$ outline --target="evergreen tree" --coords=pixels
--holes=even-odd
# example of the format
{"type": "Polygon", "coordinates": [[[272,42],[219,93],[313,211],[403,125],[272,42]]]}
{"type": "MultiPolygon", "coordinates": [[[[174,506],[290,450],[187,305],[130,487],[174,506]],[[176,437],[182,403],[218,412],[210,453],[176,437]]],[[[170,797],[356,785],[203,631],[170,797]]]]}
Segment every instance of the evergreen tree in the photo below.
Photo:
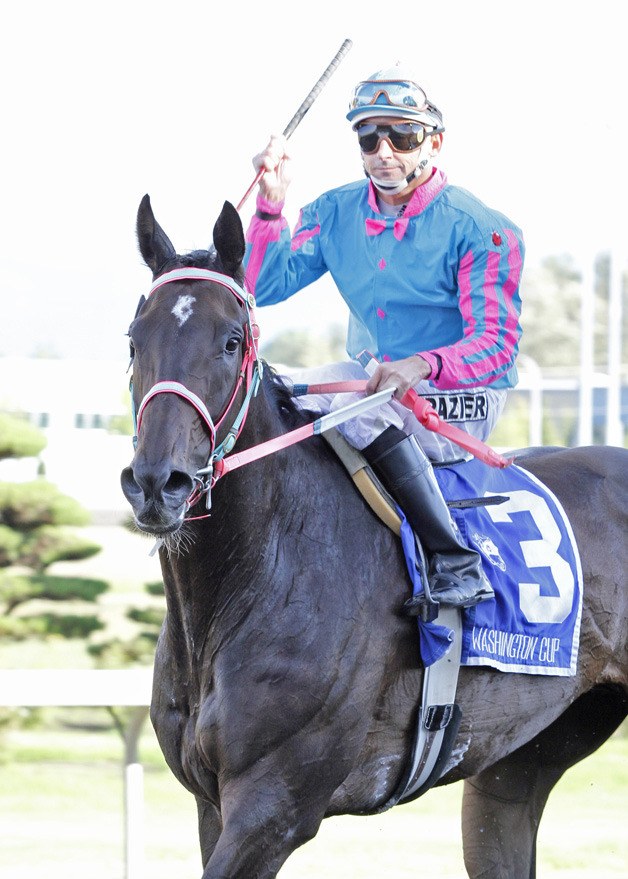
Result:
{"type": "MultiPolygon", "coordinates": [[[[32,602],[87,602],[93,604],[108,587],[107,582],[91,579],[48,575],[47,569],[55,562],[89,558],[100,551],[100,546],[77,535],[70,527],[88,524],[89,516],[77,501],[63,494],[53,485],[41,477],[29,483],[0,482],[0,569],[0,637],[12,640],[31,638],[45,639],[54,636],[69,638],[84,638],[104,626],[94,614],[61,613],[49,611],[30,612],[27,606],[32,602]]],[[[38,456],[47,443],[43,434],[24,420],[0,413],[0,459],[38,456]]]]}

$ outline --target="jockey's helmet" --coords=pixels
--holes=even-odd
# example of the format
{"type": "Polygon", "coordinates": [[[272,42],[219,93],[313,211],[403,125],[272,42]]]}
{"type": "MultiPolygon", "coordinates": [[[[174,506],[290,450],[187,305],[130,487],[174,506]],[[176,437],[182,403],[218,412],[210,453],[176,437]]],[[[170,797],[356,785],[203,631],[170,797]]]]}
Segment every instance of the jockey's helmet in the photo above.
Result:
{"type": "Polygon", "coordinates": [[[407,71],[397,64],[397,66],[375,72],[367,79],[358,83],[354,90],[346,118],[355,126],[359,122],[375,116],[394,117],[417,121],[434,128],[439,132],[444,131],[442,114],[435,105],[429,101],[424,91],[407,71]]]}

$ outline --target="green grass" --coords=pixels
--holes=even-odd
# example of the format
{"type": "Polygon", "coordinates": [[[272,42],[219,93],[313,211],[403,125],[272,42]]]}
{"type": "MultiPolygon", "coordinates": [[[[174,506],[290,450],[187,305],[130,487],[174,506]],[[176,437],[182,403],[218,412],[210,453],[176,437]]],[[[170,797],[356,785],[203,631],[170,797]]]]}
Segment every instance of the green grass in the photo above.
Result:
{"type": "MultiPolygon", "coordinates": [[[[58,721],[72,721],[73,710],[56,713],[54,729],[5,733],[0,754],[0,825],[2,832],[0,875],[5,879],[29,879],[44,872],[49,879],[124,879],[124,858],[122,746],[114,732],[98,729],[91,733],[63,730],[58,721]]],[[[465,874],[462,860],[459,821],[461,785],[431,791],[419,801],[370,818],[338,817],[324,822],[317,838],[295,853],[280,873],[281,879],[381,879],[384,875],[399,879],[461,879],[465,874]]],[[[625,879],[628,856],[626,791],[628,787],[628,738],[617,735],[591,758],[570,770],[556,788],[547,807],[539,835],[539,879],[625,879]]],[[[144,830],[146,875],[153,879],[201,879],[194,800],[172,777],[160,753],[151,729],[147,726],[142,738],[141,753],[144,766],[145,806],[144,830]]],[[[95,720],[106,720],[105,712],[92,714],[95,720]]]]}

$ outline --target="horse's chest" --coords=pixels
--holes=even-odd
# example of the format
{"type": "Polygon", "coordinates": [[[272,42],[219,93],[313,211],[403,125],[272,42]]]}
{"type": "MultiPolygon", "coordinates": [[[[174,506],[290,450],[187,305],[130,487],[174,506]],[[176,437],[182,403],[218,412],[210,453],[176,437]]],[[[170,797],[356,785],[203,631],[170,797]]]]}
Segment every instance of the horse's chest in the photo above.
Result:
{"type": "Polygon", "coordinates": [[[199,716],[211,706],[213,695],[211,690],[204,693],[198,675],[179,665],[161,643],[156,655],[154,678],[155,683],[151,708],[151,719],[161,748],[167,763],[180,782],[195,794],[208,797],[215,788],[215,774],[198,744],[200,728],[199,716]]]}
{"type": "Polygon", "coordinates": [[[152,718],[159,743],[167,763],[180,782],[194,793],[208,799],[213,799],[217,796],[216,768],[210,764],[200,744],[202,737],[199,722],[199,714],[198,705],[194,706],[178,704],[171,704],[166,708],[153,712],[152,718]]]}

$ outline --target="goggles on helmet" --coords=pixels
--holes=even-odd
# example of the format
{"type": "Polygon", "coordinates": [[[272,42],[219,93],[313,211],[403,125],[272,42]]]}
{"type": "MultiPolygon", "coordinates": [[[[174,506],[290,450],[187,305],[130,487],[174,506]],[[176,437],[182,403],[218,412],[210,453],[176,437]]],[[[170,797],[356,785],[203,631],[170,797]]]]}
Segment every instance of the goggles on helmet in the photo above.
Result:
{"type": "Polygon", "coordinates": [[[392,148],[398,152],[411,152],[419,148],[424,141],[427,134],[426,128],[422,123],[407,121],[402,121],[385,125],[380,125],[368,122],[358,123],[354,128],[358,136],[358,141],[361,151],[366,154],[372,154],[378,150],[381,139],[386,139],[392,148]]]}
{"type": "Polygon", "coordinates": [[[360,82],[356,87],[347,114],[347,119],[355,124],[360,121],[377,115],[414,120],[437,127],[442,131],[442,115],[436,106],[429,101],[423,89],[411,79],[388,76],[380,78],[376,74],[374,78],[360,82]]]}
{"type": "Polygon", "coordinates": [[[350,110],[380,104],[387,106],[396,106],[418,111],[430,109],[430,105],[426,95],[422,88],[412,81],[394,80],[368,80],[360,83],[356,87],[352,101],[350,105],[350,110]]]}

